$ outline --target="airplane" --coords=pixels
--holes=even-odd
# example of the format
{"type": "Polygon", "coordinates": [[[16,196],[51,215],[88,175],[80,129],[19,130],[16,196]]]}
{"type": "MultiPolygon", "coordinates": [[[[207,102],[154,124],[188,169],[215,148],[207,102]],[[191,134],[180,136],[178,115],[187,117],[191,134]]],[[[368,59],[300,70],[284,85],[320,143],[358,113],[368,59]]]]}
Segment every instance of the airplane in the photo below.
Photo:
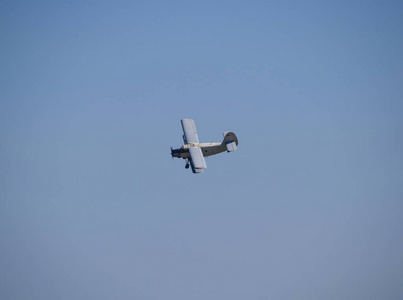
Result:
{"type": "Polygon", "coordinates": [[[181,122],[184,134],[183,137],[184,144],[181,148],[175,149],[171,148],[171,156],[173,157],[182,158],[187,160],[185,167],[187,170],[191,166],[193,173],[202,173],[207,167],[204,157],[205,157],[221,153],[226,151],[231,152],[237,150],[238,142],[236,135],[232,132],[223,132],[224,140],[220,143],[200,143],[198,137],[194,120],[190,119],[182,119],[181,122]]]}

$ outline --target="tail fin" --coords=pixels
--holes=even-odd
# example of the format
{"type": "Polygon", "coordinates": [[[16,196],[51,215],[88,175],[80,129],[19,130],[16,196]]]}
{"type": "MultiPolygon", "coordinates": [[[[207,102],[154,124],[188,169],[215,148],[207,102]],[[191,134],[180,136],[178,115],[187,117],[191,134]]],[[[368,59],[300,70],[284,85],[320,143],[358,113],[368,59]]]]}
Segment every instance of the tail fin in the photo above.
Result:
{"type": "Polygon", "coordinates": [[[223,132],[224,139],[222,143],[223,144],[226,146],[227,152],[232,152],[236,150],[237,150],[238,140],[236,136],[233,132],[223,132]]]}

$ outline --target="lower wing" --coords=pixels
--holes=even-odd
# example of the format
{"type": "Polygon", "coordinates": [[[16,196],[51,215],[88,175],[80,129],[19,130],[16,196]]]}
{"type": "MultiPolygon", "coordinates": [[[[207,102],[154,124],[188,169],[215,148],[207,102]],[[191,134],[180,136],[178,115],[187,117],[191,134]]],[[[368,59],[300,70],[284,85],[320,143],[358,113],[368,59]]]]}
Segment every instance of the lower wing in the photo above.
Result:
{"type": "Polygon", "coordinates": [[[191,166],[192,164],[192,169],[193,173],[201,173],[207,166],[204,157],[202,153],[201,148],[195,147],[191,147],[190,149],[189,147],[190,160],[191,166]]]}

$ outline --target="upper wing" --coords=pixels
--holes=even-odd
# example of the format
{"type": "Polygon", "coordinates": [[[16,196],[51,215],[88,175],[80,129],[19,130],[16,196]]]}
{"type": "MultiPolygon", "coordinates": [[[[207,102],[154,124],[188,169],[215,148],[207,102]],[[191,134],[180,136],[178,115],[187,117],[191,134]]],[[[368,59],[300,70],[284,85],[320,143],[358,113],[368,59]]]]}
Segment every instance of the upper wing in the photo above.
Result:
{"type": "Polygon", "coordinates": [[[204,169],[208,167],[207,166],[204,157],[202,153],[201,148],[195,147],[190,147],[189,150],[190,158],[191,156],[190,162],[192,166],[192,169],[193,173],[201,173],[203,168],[204,169]]]}
{"type": "Polygon", "coordinates": [[[181,121],[183,129],[184,135],[183,137],[184,141],[185,144],[190,143],[199,143],[199,139],[198,138],[195,124],[194,120],[190,119],[182,119],[181,121]]]}

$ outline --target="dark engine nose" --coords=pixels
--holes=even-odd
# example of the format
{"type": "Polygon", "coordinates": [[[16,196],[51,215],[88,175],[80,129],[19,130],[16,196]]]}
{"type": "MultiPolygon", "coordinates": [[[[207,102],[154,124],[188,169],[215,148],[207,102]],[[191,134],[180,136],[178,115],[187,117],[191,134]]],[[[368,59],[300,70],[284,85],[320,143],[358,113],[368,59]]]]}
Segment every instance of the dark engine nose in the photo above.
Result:
{"type": "Polygon", "coordinates": [[[180,158],[181,156],[182,149],[178,148],[180,149],[175,149],[171,148],[171,156],[174,157],[180,158]]]}

